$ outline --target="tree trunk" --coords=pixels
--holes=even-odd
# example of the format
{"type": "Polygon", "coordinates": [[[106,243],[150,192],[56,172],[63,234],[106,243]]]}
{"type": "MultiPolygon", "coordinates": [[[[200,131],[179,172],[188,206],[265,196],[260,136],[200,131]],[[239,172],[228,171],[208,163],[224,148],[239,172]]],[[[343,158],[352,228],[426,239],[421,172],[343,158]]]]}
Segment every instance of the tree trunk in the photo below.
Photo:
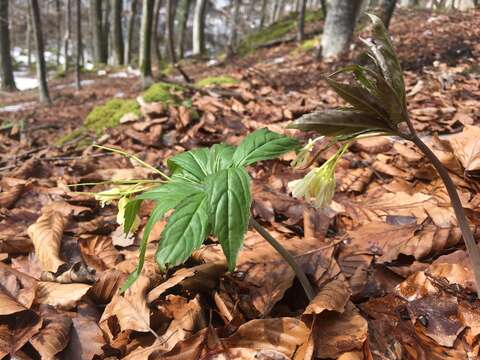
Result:
{"type": "Polygon", "coordinates": [[[92,30],[92,38],[94,57],[94,64],[108,63],[107,54],[109,54],[105,52],[105,39],[103,23],[102,18],[103,18],[102,9],[102,0],[90,0],[90,26],[92,30]]]}
{"type": "Polygon", "coordinates": [[[64,68],[65,74],[68,72],[69,68],[69,45],[71,33],[71,0],[66,0],[65,9],[65,28],[63,49],[64,55],[64,68]]]}
{"type": "Polygon", "coordinates": [[[301,0],[298,18],[298,33],[297,35],[298,41],[303,41],[305,37],[305,20],[306,4],[307,0],[301,0]]]}
{"type": "Polygon", "coordinates": [[[382,20],[386,28],[388,29],[390,22],[396,6],[397,2],[397,0],[382,0],[379,6],[379,10],[378,15],[382,20]]]}
{"type": "Polygon", "coordinates": [[[160,23],[160,11],[163,5],[163,0],[156,0],[154,8],[153,32],[152,37],[152,45],[155,52],[155,56],[157,60],[157,63],[160,69],[162,62],[162,56],[161,45],[164,31],[160,31],[159,27],[160,23]]]}
{"type": "Polygon", "coordinates": [[[154,0],[143,0],[142,9],[141,29],[140,34],[140,44],[139,61],[142,87],[145,88],[149,86],[152,82],[151,52],[151,40],[152,28],[154,4],[154,0]]]}
{"type": "Polygon", "coordinates": [[[127,31],[127,40],[125,48],[125,63],[127,64],[131,64],[132,60],[132,45],[134,28],[135,22],[136,12],[138,0],[131,0],[130,5],[128,20],[127,31]]]}
{"type": "Polygon", "coordinates": [[[261,14],[259,26],[259,29],[262,29],[265,25],[267,14],[267,0],[263,0],[262,3],[261,14]]]}
{"type": "Polygon", "coordinates": [[[50,104],[51,102],[49,95],[47,81],[47,77],[45,60],[44,55],[44,44],[42,28],[40,11],[39,7],[38,0],[29,0],[30,2],[32,23],[36,42],[37,58],[36,66],[37,70],[37,74],[39,85],[39,93],[40,101],[46,103],[50,104]]]}
{"type": "Polygon", "coordinates": [[[196,0],[193,23],[193,55],[203,55],[205,52],[205,26],[206,8],[207,0],[196,0]]]}
{"type": "Polygon", "coordinates": [[[79,91],[81,87],[80,70],[80,65],[82,48],[82,44],[81,37],[82,39],[81,22],[81,0],[76,0],[76,47],[75,70],[75,77],[76,87],[79,91]]]}
{"type": "Polygon", "coordinates": [[[167,36],[168,42],[168,47],[170,60],[172,64],[176,64],[177,61],[175,47],[175,33],[174,29],[175,27],[175,23],[176,7],[173,0],[167,0],[167,7],[166,12],[167,10],[166,18],[167,28],[168,38],[167,36]]]}
{"type": "Polygon", "coordinates": [[[329,58],[337,56],[348,50],[354,31],[357,14],[362,4],[362,0],[333,0],[328,10],[323,33],[321,43],[322,49],[321,54],[323,58],[329,58]]]}
{"type": "Polygon", "coordinates": [[[111,0],[112,22],[111,20],[112,28],[112,43],[114,62],[115,65],[124,65],[124,44],[122,26],[122,18],[123,0],[111,0]]]}
{"type": "Polygon", "coordinates": [[[228,55],[233,55],[237,44],[239,16],[240,12],[241,0],[233,0],[233,12],[231,17],[229,42],[228,47],[228,55]]]}
{"type": "Polygon", "coordinates": [[[10,48],[9,16],[9,0],[0,0],[0,89],[8,91],[12,91],[16,90],[16,87],[14,79],[12,62],[10,48]]]}
{"type": "Polygon", "coordinates": [[[111,43],[109,36],[110,32],[110,12],[111,14],[110,1],[108,0],[102,0],[102,18],[101,22],[102,26],[102,35],[103,39],[102,42],[103,46],[102,51],[105,65],[109,60],[109,47],[111,43]]]}
{"type": "Polygon", "coordinates": [[[62,47],[62,43],[61,38],[62,40],[61,17],[61,7],[60,0],[55,0],[55,17],[56,43],[56,66],[59,67],[60,65],[60,60],[62,47]]]}
{"type": "Polygon", "coordinates": [[[186,33],[187,29],[190,12],[191,5],[192,1],[190,0],[183,0],[180,8],[179,31],[178,42],[178,46],[179,58],[182,59],[184,58],[186,33]]]}
{"type": "Polygon", "coordinates": [[[324,18],[326,18],[328,9],[328,1],[326,0],[321,0],[321,7],[324,18]]]}

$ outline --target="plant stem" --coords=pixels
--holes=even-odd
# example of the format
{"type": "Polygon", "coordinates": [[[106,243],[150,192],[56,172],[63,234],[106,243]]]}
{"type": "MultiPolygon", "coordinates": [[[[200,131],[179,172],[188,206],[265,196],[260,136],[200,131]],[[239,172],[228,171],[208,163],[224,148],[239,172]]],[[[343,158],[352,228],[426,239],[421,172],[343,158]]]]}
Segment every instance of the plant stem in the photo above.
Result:
{"type": "Polygon", "coordinates": [[[309,300],[311,301],[315,298],[315,293],[312,286],[309,281],[307,277],[294,258],[275,238],[271,236],[269,232],[255,220],[252,215],[250,219],[250,225],[272,246],[284,259],[291,267],[296,275],[302,286],[309,300]]]}
{"type": "Polygon", "coordinates": [[[456,187],[448,173],[448,171],[429,147],[420,139],[416,133],[412,131],[412,126],[410,135],[404,135],[403,137],[413,142],[425,155],[431,162],[440,176],[446,188],[451,201],[452,206],[465,243],[472,266],[476,285],[478,298],[480,298],[480,250],[475,240],[467,219],[460,199],[457,192],[456,187]]]}

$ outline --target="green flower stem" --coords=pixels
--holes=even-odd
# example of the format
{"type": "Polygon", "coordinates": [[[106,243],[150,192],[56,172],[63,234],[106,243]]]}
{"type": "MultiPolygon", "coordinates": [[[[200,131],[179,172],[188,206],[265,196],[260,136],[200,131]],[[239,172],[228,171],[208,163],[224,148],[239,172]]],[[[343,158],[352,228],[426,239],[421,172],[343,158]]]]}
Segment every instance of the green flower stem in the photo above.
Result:
{"type": "Polygon", "coordinates": [[[262,226],[251,216],[250,221],[250,225],[272,246],[284,259],[291,267],[296,275],[302,286],[309,300],[312,301],[315,296],[315,292],[307,277],[294,258],[275,238],[271,236],[269,232],[262,226]]]}
{"type": "Polygon", "coordinates": [[[408,122],[411,134],[401,136],[411,141],[421,150],[434,166],[441,178],[446,188],[451,201],[452,206],[465,243],[472,266],[476,285],[478,298],[480,298],[480,249],[476,243],[459,196],[457,192],[456,187],[449,174],[448,171],[429,147],[420,139],[411,125],[411,121],[408,122]]]}

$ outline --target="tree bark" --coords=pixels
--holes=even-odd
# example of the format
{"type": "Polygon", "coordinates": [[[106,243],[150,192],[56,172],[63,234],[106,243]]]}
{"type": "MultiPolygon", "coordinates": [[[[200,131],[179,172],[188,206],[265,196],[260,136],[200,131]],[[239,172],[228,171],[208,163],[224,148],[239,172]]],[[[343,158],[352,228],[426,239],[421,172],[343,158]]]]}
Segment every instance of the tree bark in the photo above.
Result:
{"type": "Polygon", "coordinates": [[[162,32],[159,28],[160,22],[160,11],[163,5],[163,0],[155,0],[154,11],[153,29],[152,40],[152,45],[155,52],[155,56],[160,69],[162,62],[162,56],[161,45],[163,37],[164,32],[162,27],[162,32]]]}
{"type": "Polygon", "coordinates": [[[233,0],[233,12],[231,17],[229,42],[228,47],[228,55],[233,55],[235,52],[236,44],[237,46],[238,30],[239,16],[240,12],[241,0],[233,0]]]}
{"type": "Polygon", "coordinates": [[[96,64],[107,63],[108,59],[108,52],[105,51],[106,49],[104,29],[102,20],[103,16],[102,11],[102,0],[90,0],[90,26],[92,30],[92,35],[94,55],[94,63],[96,64]]]}
{"type": "Polygon", "coordinates": [[[362,0],[333,0],[327,14],[321,44],[321,56],[324,58],[330,58],[338,56],[348,50],[354,30],[358,12],[362,4],[362,0]]]}
{"type": "Polygon", "coordinates": [[[152,28],[154,4],[154,0],[143,0],[142,9],[142,15],[140,37],[140,48],[139,59],[141,78],[142,87],[145,88],[149,86],[152,82],[151,52],[151,40],[152,28]]]}
{"type": "Polygon", "coordinates": [[[112,22],[112,43],[114,62],[115,65],[124,65],[124,44],[122,26],[122,20],[123,0],[111,0],[112,22]]]}
{"type": "Polygon", "coordinates": [[[303,41],[305,37],[305,18],[306,6],[307,0],[301,0],[298,18],[298,32],[297,37],[298,41],[303,41]]]}
{"type": "Polygon", "coordinates": [[[382,0],[379,6],[378,16],[381,18],[384,24],[387,29],[389,28],[390,22],[394,12],[397,2],[397,0],[382,0]]]}
{"type": "Polygon", "coordinates": [[[60,60],[62,47],[62,43],[61,38],[62,40],[61,17],[61,7],[60,0],[56,0],[55,3],[56,28],[56,64],[58,68],[60,65],[60,60]]]}
{"type": "Polygon", "coordinates": [[[262,3],[261,14],[259,26],[259,29],[262,29],[265,25],[267,14],[267,0],[263,0],[262,3]]]}
{"type": "Polygon", "coordinates": [[[65,22],[63,51],[64,55],[64,69],[65,73],[67,73],[69,69],[69,45],[71,34],[71,0],[66,0],[65,9],[65,22]]]}
{"type": "Polygon", "coordinates": [[[82,47],[82,41],[81,20],[82,16],[81,11],[81,0],[76,0],[76,47],[75,70],[75,79],[77,91],[81,89],[81,81],[80,76],[81,72],[80,70],[80,66],[82,47]]]}
{"type": "Polygon", "coordinates": [[[127,64],[131,64],[132,62],[132,48],[133,36],[137,6],[138,2],[138,0],[131,0],[128,18],[127,33],[127,40],[125,48],[125,63],[127,64]]]}
{"type": "Polygon", "coordinates": [[[38,81],[39,83],[39,97],[41,102],[50,104],[51,102],[48,89],[47,80],[47,76],[45,60],[44,55],[44,44],[42,28],[40,11],[39,7],[38,0],[30,0],[31,15],[34,33],[36,42],[37,60],[36,64],[38,81]]]}
{"type": "Polygon", "coordinates": [[[167,28],[168,37],[167,35],[168,43],[168,47],[170,60],[172,64],[176,64],[177,61],[175,47],[175,30],[174,32],[175,25],[176,7],[173,0],[167,0],[167,12],[166,16],[167,28]]]}
{"type": "Polygon", "coordinates": [[[7,91],[15,91],[16,87],[14,79],[13,70],[10,47],[9,17],[9,0],[0,0],[0,89],[7,91]]]}
{"type": "Polygon", "coordinates": [[[190,0],[183,0],[180,8],[179,31],[178,42],[178,46],[179,58],[182,59],[184,58],[186,34],[192,1],[190,0]]]}
{"type": "Polygon", "coordinates": [[[193,55],[203,55],[205,52],[205,26],[206,8],[207,0],[196,0],[193,23],[193,55]]]}

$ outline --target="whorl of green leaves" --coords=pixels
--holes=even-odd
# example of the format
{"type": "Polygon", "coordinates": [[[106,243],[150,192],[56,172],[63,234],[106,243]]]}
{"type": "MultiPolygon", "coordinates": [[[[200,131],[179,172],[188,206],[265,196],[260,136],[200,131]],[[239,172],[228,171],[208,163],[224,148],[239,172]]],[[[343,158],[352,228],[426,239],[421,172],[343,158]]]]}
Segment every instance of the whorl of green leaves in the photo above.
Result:
{"type": "Polygon", "coordinates": [[[368,14],[373,24],[373,40],[362,40],[368,48],[368,55],[374,62],[373,67],[365,67],[358,65],[351,65],[332,74],[326,80],[333,90],[351,106],[332,110],[317,111],[303,116],[292,123],[289,127],[307,131],[313,130],[325,136],[339,137],[346,140],[355,138],[356,136],[368,133],[383,133],[394,134],[398,132],[398,125],[407,119],[407,113],[404,81],[402,71],[391,42],[381,19],[374,15],[368,14]],[[355,80],[351,83],[345,83],[334,80],[341,74],[351,74],[355,80]]]}
{"type": "Polygon", "coordinates": [[[218,143],[210,148],[196,149],[179,154],[169,159],[167,164],[171,173],[171,180],[130,200],[125,209],[124,231],[128,233],[143,200],[153,200],[156,204],[146,224],[140,246],[139,263],[122,288],[124,292],[140,275],[144,262],[148,239],[154,224],[162,219],[168,211],[173,210],[162,233],[155,257],[162,270],[169,266],[176,266],[186,261],[194,250],[198,249],[210,234],[217,238],[227,259],[229,269],[233,270],[249,223],[251,202],[250,177],[245,167],[256,162],[275,158],[298,147],[297,140],[270,131],[266,129],[261,129],[248,135],[238,147],[218,143]]]}

